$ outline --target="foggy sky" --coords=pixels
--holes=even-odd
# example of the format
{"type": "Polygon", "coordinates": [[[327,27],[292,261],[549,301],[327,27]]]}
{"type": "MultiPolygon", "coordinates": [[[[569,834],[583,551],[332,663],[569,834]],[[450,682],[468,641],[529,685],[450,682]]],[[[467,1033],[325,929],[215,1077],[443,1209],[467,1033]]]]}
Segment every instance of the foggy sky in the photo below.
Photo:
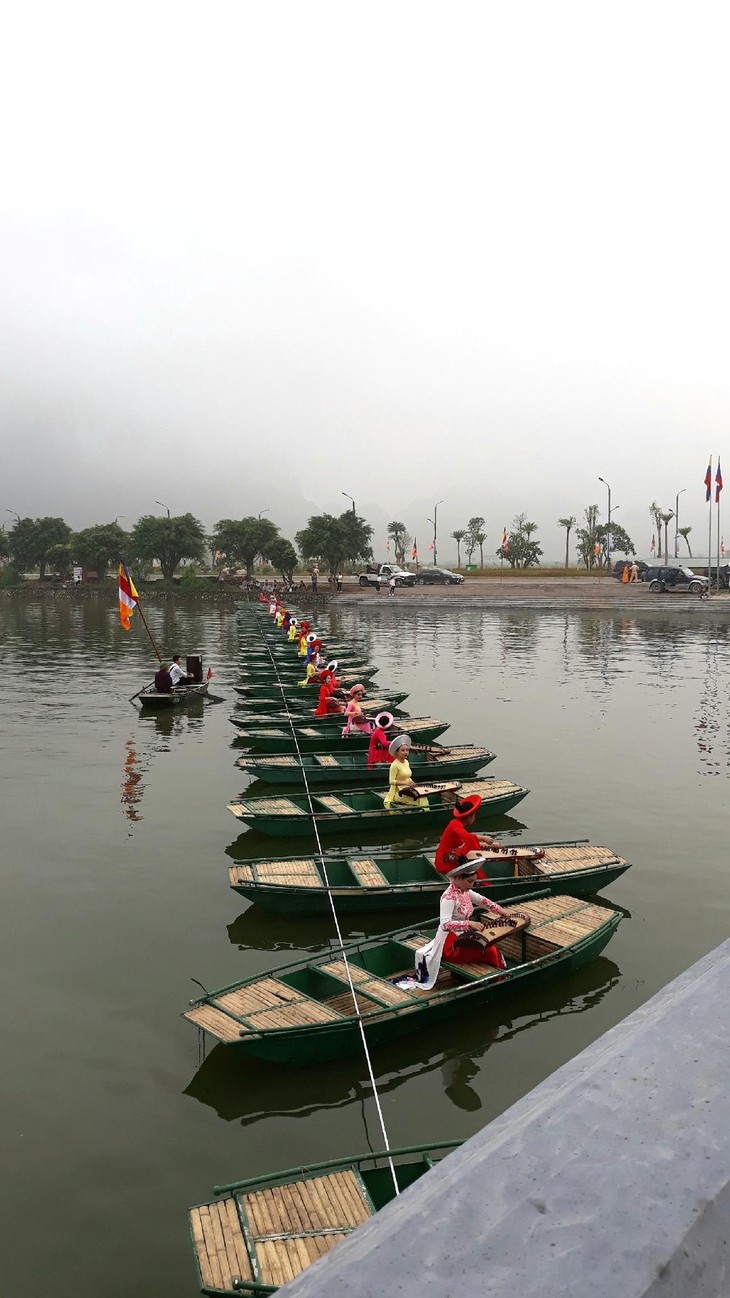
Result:
{"type": "Polygon", "coordinates": [[[375,528],[375,552],[383,558],[385,523],[401,519],[426,553],[437,499],[440,559],[456,559],[448,534],[475,513],[486,517],[490,553],[518,510],[536,520],[546,559],[563,554],[558,518],[607,501],[600,474],[611,483],[616,516],[648,558],[651,500],[673,509],[676,495],[696,553],[707,551],[703,477],[709,454],[723,453],[730,412],[727,12],[721,4],[631,3],[316,3],[33,4],[6,18],[1,60],[3,110],[0,270],[2,481],[0,507],[25,515],[60,514],[75,528],[117,517],[126,528],[162,499],[174,514],[190,510],[206,524],[266,509],[290,538],[312,512],[347,509],[346,491],[375,528]]]}

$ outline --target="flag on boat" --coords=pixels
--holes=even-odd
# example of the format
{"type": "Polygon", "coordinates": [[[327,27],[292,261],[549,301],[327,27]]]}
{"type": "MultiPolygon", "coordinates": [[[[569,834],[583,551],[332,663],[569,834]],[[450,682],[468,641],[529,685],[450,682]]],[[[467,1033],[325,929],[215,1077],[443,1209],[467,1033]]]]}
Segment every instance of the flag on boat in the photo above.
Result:
{"type": "Polygon", "coordinates": [[[136,589],[125,564],[120,561],[118,572],[119,591],[118,589],[120,623],[126,631],[130,631],[130,620],[139,598],[136,589]]]}
{"type": "Polygon", "coordinates": [[[411,556],[412,560],[418,560],[417,540],[414,536],[414,539],[411,556]]]}
{"type": "Polygon", "coordinates": [[[207,673],[207,678],[208,680],[212,679],[213,675],[212,669],[209,666],[207,673]]]}
{"type": "Polygon", "coordinates": [[[706,491],[706,502],[709,502],[711,498],[711,486],[712,482],[711,465],[711,456],[710,458],[704,480],[706,491]]]}
{"type": "Polygon", "coordinates": [[[715,493],[715,503],[718,504],[719,502],[720,493],[723,487],[722,477],[720,463],[720,459],[718,456],[717,469],[715,479],[715,484],[716,488],[715,493]]]}
{"type": "Polygon", "coordinates": [[[650,553],[654,553],[656,548],[656,544],[655,535],[653,534],[651,539],[650,548],[650,553]]]}
{"type": "Polygon", "coordinates": [[[501,548],[504,552],[508,551],[509,547],[508,541],[507,530],[504,526],[501,544],[501,548]]]}

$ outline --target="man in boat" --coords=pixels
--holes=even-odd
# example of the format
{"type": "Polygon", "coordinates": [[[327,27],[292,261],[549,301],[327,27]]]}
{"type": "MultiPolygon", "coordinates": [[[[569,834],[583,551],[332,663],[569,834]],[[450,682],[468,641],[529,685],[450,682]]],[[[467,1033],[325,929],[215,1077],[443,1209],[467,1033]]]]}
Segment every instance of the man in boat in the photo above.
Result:
{"type": "MultiPolygon", "coordinates": [[[[452,818],[442,834],[435,856],[435,867],[441,873],[451,876],[451,872],[457,867],[478,856],[485,850],[499,850],[500,844],[488,834],[475,834],[472,830],[482,799],[480,795],[474,794],[456,803],[452,813],[452,818]]],[[[477,876],[481,881],[488,877],[479,868],[477,876]]]]}
{"type": "Polygon", "coordinates": [[[389,746],[389,753],[392,758],[389,774],[389,788],[384,800],[384,806],[389,810],[395,807],[428,808],[428,799],[417,794],[408,758],[412,742],[408,735],[401,734],[395,737],[389,746]]]}
{"type": "Polygon", "coordinates": [[[470,889],[481,869],[478,858],[458,866],[449,873],[450,885],[441,896],[439,928],[434,939],[416,952],[416,968],[418,981],[425,990],[430,989],[435,984],[442,959],[452,964],[482,964],[500,969],[506,968],[505,958],[495,945],[486,945],[478,940],[483,926],[471,918],[476,907],[484,909],[492,916],[507,919],[515,918],[496,903],[470,889]]]}
{"type": "Polygon", "coordinates": [[[378,714],[374,719],[375,725],[370,738],[367,759],[368,770],[379,764],[391,764],[392,758],[389,750],[390,738],[387,732],[392,726],[394,722],[393,715],[385,711],[378,714]]]}
{"type": "Polygon", "coordinates": [[[189,673],[184,672],[181,666],[181,655],[177,654],[173,657],[172,663],[168,669],[173,689],[182,684],[184,685],[193,680],[193,675],[189,673]]]}

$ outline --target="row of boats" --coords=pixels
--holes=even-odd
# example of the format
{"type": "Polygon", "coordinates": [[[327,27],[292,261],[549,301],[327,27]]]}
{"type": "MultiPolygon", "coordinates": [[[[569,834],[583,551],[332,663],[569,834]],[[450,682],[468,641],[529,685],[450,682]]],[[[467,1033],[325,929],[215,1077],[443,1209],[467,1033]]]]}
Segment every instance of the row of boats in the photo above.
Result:
{"type": "MultiPolygon", "coordinates": [[[[362,1050],[362,1033],[371,1048],[507,998],[531,983],[561,976],[601,954],[620,922],[621,913],[593,898],[628,868],[628,862],[606,848],[579,841],[542,844],[542,852],[509,849],[486,852],[489,882],[473,884],[517,919],[511,908],[529,909],[530,925],[493,924],[493,936],[507,967],[443,962],[436,983],[427,991],[413,979],[415,952],[435,937],[439,902],[447,880],[435,869],[435,842],[450,818],[454,802],[475,793],[481,798],[477,826],[492,830],[530,791],[510,781],[477,775],[496,755],[474,744],[446,746],[437,742],[449,725],[434,718],[403,715],[407,695],[373,687],[378,668],[352,646],[327,644],[341,683],[368,682],[364,714],[392,713],[393,733],[406,732],[413,741],[409,759],[413,777],[424,791],[425,806],[386,805],[388,766],[367,767],[368,735],[353,729],[344,739],[341,717],[313,716],[315,687],[301,684],[304,641],[281,630],[281,610],[245,605],[239,615],[242,644],[234,743],[245,750],[236,766],[254,782],[228,810],[252,831],[240,840],[242,857],[228,868],[230,887],[269,911],[310,916],[328,913],[427,912],[425,922],[342,945],[239,981],[193,1000],[183,1017],[237,1053],[291,1068],[341,1058],[362,1050]],[[298,855],[248,855],[257,834],[297,840],[298,855]],[[336,842],[356,834],[357,851],[336,842]]],[[[329,1250],[449,1152],[454,1143],[352,1157],[214,1188],[215,1199],[191,1210],[191,1231],[202,1293],[272,1293],[329,1250]]]]}

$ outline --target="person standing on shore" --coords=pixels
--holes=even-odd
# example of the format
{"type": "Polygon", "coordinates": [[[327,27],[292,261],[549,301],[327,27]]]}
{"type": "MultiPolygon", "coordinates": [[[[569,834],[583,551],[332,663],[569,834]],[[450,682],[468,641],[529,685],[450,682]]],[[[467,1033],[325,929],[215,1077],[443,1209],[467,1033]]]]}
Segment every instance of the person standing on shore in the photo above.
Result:
{"type": "Polygon", "coordinates": [[[318,582],[319,570],[317,565],[315,565],[312,570],[311,579],[312,593],[316,595],[317,594],[318,582]]]}
{"type": "Polygon", "coordinates": [[[388,582],[389,590],[389,596],[395,596],[396,588],[396,580],[394,575],[391,575],[388,582]]]}

